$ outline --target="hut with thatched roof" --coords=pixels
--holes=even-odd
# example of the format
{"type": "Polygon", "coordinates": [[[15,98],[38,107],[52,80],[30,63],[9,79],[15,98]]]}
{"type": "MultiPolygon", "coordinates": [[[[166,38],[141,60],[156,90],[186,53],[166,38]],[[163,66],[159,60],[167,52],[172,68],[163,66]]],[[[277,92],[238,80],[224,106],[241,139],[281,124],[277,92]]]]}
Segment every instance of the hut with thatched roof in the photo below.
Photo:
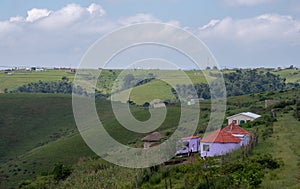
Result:
{"type": "Polygon", "coordinates": [[[144,148],[149,148],[151,147],[159,144],[160,140],[164,137],[161,133],[157,132],[154,132],[148,135],[143,138],[142,139],[143,143],[144,141],[144,148]]]}

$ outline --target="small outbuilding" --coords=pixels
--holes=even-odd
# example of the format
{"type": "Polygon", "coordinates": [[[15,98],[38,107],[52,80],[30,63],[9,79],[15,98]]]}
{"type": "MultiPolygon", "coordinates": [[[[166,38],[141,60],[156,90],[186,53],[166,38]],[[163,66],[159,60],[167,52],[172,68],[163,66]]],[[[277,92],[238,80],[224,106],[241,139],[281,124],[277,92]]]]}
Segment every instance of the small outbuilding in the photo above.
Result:
{"type": "Polygon", "coordinates": [[[249,121],[252,121],[256,119],[261,117],[260,115],[250,112],[243,112],[238,114],[237,114],[227,117],[228,121],[228,124],[234,123],[235,124],[240,125],[245,123],[249,121]]]}
{"type": "Polygon", "coordinates": [[[176,146],[176,155],[186,154],[195,153],[199,151],[200,151],[200,137],[198,136],[192,136],[188,137],[182,138],[181,139],[177,141],[176,146]]]}
{"type": "Polygon", "coordinates": [[[160,133],[158,132],[154,132],[148,135],[143,138],[142,139],[143,143],[144,141],[144,148],[147,149],[145,148],[150,148],[150,147],[158,145],[160,141],[164,136],[160,133]]]}

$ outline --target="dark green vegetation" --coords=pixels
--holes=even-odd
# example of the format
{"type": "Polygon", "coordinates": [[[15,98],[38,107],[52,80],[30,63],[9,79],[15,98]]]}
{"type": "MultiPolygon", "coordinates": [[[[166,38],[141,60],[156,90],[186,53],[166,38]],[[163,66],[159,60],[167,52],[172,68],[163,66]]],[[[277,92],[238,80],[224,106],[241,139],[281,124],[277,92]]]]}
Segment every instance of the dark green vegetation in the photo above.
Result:
{"type": "MultiPolygon", "coordinates": [[[[34,83],[29,83],[19,87],[13,91],[9,92],[12,93],[45,93],[64,94],[72,94],[72,92],[76,93],[77,94],[87,96],[91,96],[91,93],[87,92],[85,89],[80,86],[73,86],[72,82],[66,77],[64,75],[61,80],[57,81],[51,81],[47,82],[45,81],[41,81],[34,83]]],[[[107,95],[102,94],[97,90],[95,90],[95,96],[98,98],[107,98],[107,95]]]]}
{"type": "MultiPolygon", "coordinates": [[[[234,72],[224,73],[223,76],[225,84],[227,96],[238,96],[247,94],[251,94],[258,93],[266,91],[283,90],[291,88],[296,88],[300,87],[299,83],[285,83],[286,78],[282,78],[278,75],[273,74],[269,72],[264,73],[263,71],[259,72],[256,70],[237,70],[234,72]]],[[[210,87],[211,86],[217,88],[218,88],[220,82],[217,78],[216,80],[212,81],[210,86],[209,85],[204,83],[192,85],[177,85],[176,90],[182,93],[186,94],[190,94],[194,87],[197,92],[198,96],[207,99],[211,98],[210,87]]],[[[221,77],[221,74],[218,74],[211,72],[208,73],[213,77],[221,77]]],[[[223,96],[222,93],[218,94],[217,92],[216,96],[219,97],[223,96]]]]}
{"type": "MultiPolygon", "coordinates": [[[[300,125],[295,117],[297,110],[300,90],[295,90],[268,92],[228,98],[227,116],[243,111],[252,111],[263,115],[263,118],[244,126],[250,130],[257,133],[259,138],[257,146],[246,155],[242,150],[228,156],[230,163],[222,165],[222,170],[219,166],[208,166],[207,170],[202,166],[207,163],[200,160],[196,156],[188,161],[195,162],[186,165],[160,166],[156,168],[141,170],[137,170],[118,167],[96,157],[85,144],[76,130],[71,107],[71,97],[67,95],[39,94],[2,94],[0,100],[1,107],[0,140],[1,155],[0,176],[0,188],[8,188],[12,186],[39,188],[111,188],[115,187],[122,188],[134,188],[136,184],[140,188],[163,188],[167,184],[170,188],[170,181],[173,188],[181,188],[185,186],[201,186],[207,188],[208,183],[212,186],[228,186],[228,188],[255,187],[259,185],[265,188],[296,188],[299,181],[299,139],[300,125]],[[264,108],[264,99],[275,99],[282,102],[276,105],[272,107],[264,108]],[[267,152],[274,157],[267,157],[267,163],[261,163],[267,152]],[[272,118],[271,109],[276,110],[276,118],[272,118]],[[277,158],[282,158],[282,164],[277,158]]],[[[140,140],[144,135],[131,132],[121,127],[113,115],[108,101],[98,100],[97,105],[99,114],[107,129],[110,134],[124,144],[139,147],[143,146],[140,140]]],[[[167,119],[158,131],[168,136],[176,129],[180,112],[178,105],[168,106],[168,114],[167,119]]],[[[210,114],[210,101],[203,101],[201,105],[201,116],[197,132],[201,133],[205,130],[210,114]]],[[[137,119],[144,120],[149,118],[148,110],[132,105],[131,110],[137,119]]],[[[210,165],[217,163],[213,160],[208,160],[210,165]]]]}

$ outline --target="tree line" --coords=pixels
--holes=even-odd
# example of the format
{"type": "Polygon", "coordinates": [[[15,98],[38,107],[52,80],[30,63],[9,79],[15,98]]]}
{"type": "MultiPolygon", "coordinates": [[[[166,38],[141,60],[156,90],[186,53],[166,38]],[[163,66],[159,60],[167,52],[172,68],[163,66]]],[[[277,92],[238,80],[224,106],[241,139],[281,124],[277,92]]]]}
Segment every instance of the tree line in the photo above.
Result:
{"type": "MultiPolygon", "coordinates": [[[[290,83],[286,84],[284,79],[280,78],[280,76],[267,72],[266,73],[258,72],[255,70],[236,70],[235,72],[227,73],[223,74],[224,82],[226,89],[226,95],[222,87],[222,79],[216,79],[209,84],[205,83],[201,83],[192,85],[177,85],[176,90],[172,88],[172,94],[177,93],[187,96],[193,94],[194,89],[197,93],[198,97],[202,97],[203,98],[208,99],[212,97],[211,90],[213,90],[213,97],[238,96],[248,94],[260,93],[265,91],[269,91],[282,90],[294,88],[299,88],[300,86],[298,83],[290,83]]],[[[215,74],[211,72],[212,76],[215,76],[215,74]]]]}
{"type": "Polygon", "coordinates": [[[64,77],[62,77],[62,79],[58,81],[43,81],[33,82],[23,85],[12,91],[10,92],[13,93],[44,93],[65,94],[72,94],[72,92],[76,94],[90,97],[94,95],[95,95],[96,98],[105,98],[108,96],[104,94],[103,94],[96,89],[95,88],[95,93],[88,92],[88,91],[80,86],[75,86],[70,82],[68,78],[64,77]]]}

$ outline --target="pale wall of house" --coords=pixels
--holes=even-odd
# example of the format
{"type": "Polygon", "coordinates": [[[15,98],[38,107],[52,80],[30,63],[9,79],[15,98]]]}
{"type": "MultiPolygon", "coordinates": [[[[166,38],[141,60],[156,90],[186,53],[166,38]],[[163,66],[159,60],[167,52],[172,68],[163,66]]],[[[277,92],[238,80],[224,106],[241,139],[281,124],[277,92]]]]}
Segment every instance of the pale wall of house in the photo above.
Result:
{"type": "Polygon", "coordinates": [[[241,144],[239,143],[213,143],[201,142],[200,147],[201,145],[201,157],[209,157],[223,155],[228,153],[232,151],[241,147],[241,144]],[[210,145],[210,150],[208,151],[203,151],[203,145],[210,145]]]}
{"type": "Polygon", "coordinates": [[[240,125],[240,121],[243,120],[247,122],[249,121],[253,121],[254,119],[247,116],[242,115],[238,115],[229,119],[228,120],[228,124],[232,123],[235,119],[237,121],[236,124],[239,125],[240,125]]]}
{"type": "Polygon", "coordinates": [[[187,147],[183,149],[177,149],[176,155],[177,154],[183,154],[191,152],[189,151],[196,152],[200,151],[199,138],[195,138],[195,139],[184,140],[180,140],[183,142],[184,141],[190,142],[189,143],[188,147],[187,147]]]}
{"type": "Polygon", "coordinates": [[[242,137],[238,136],[233,134],[233,136],[234,136],[241,139],[242,141],[240,143],[241,146],[245,146],[249,144],[250,142],[250,135],[245,135],[242,137]]]}

